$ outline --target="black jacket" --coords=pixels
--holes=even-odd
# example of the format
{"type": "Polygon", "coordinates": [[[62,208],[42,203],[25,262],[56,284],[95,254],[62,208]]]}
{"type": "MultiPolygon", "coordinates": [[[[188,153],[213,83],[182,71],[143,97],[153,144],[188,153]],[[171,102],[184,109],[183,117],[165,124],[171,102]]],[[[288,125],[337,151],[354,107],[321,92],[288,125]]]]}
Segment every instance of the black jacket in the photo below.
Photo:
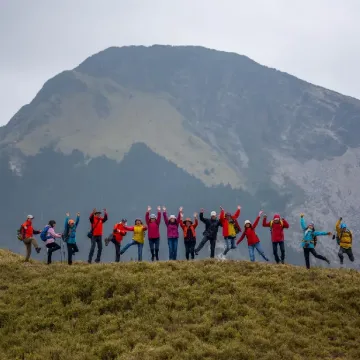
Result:
{"type": "Polygon", "coordinates": [[[203,233],[203,235],[207,237],[208,239],[215,240],[217,239],[217,235],[219,227],[222,226],[220,220],[216,219],[211,219],[204,218],[203,213],[200,213],[200,221],[202,221],[205,225],[205,230],[203,233]]]}

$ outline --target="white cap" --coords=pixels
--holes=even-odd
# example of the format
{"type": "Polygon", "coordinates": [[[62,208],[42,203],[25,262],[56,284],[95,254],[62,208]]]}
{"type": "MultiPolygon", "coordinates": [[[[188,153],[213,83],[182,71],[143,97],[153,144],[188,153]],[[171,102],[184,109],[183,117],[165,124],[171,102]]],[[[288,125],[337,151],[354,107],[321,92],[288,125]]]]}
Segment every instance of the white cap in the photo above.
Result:
{"type": "Polygon", "coordinates": [[[213,211],[209,214],[212,216],[216,216],[217,215],[215,211],[213,211]]]}
{"type": "Polygon", "coordinates": [[[249,220],[245,220],[244,224],[247,225],[245,224],[250,224],[251,226],[251,222],[249,220]]]}
{"type": "Polygon", "coordinates": [[[150,219],[156,219],[157,218],[155,214],[151,214],[150,217],[150,219]]]}
{"type": "Polygon", "coordinates": [[[170,215],[169,219],[176,219],[176,216],[174,215],[170,215]]]}
{"type": "Polygon", "coordinates": [[[34,216],[30,215],[29,216],[28,214],[27,219],[34,219],[34,216]]]}

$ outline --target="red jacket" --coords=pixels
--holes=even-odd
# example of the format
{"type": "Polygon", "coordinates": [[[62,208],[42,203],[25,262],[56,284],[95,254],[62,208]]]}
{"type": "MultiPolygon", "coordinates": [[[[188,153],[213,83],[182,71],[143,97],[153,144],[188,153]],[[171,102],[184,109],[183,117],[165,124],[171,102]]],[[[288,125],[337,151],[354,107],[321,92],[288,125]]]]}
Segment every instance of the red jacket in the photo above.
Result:
{"type": "Polygon", "coordinates": [[[185,225],[185,224],[188,219],[184,220],[186,222],[182,222],[184,221],[180,219],[180,227],[182,228],[184,236],[184,239],[185,241],[188,240],[187,233],[189,230],[190,228],[190,230],[192,234],[191,238],[194,239],[196,239],[196,230],[195,230],[198,225],[198,220],[196,217],[194,223],[189,226],[189,228],[185,225]]]}
{"type": "Polygon", "coordinates": [[[267,222],[267,218],[265,216],[263,219],[263,227],[269,227],[271,230],[271,238],[272,242],[280,242],[284,241],[284,230],[282,229],[286,229],[290,228],[288,223],[285,219],[281,219],[281,222],[277,223],[272,220],[272,225],[271,222],[267,222]]]}
{"type": "MultiPolygon", "coordinates": [[[[228,237],[229,236],[228,227],[229,221],[226,219],[224,210],[223,209],[220,213],[220,215],[219,219],[223,228],[222,232],[224,237],[228,237]]],[[[241,229],[238,223],[237,219],[240,215],[240,209],[236,209],[238,210],[231,216],[235,223],[240,229],[241,232],[241,229]]]]}
{"type": "Polygon", "coordinates": [[[123,238],[127,233],[127,232],[124,227],[124,226],[121,222],[114,225],[113,233],[115,240],[120,244],[123,239],[123,238]]]}
{"type": "Polygon", "coordinates": [[[106,212],[104,213],[104,217],[95,217],[94,213],[91,214],[89,218],[91,225],[93,236],[102,236],[103,234],[103,223],[104,223],[108,220],[108,216],[106,212]]]}
{"type": "Polygon", "coordinates": [[[33,229],[32,221],[30,220],[28,220],[22,224],[21,227],[21,231],[22,239],[25,239],[32,238],[34,234],[40,234],[41,232],[41,231],[33,229]]]}
{"type": "Polygon", "coordinates": [[[161,212],[158,211],[156,220],[154,222],[150,221],[150,217],[149,212],[146,212],[145,218],[148,229],[148,238],[151,239],[155,239],[160,238],[160,233],[159,228],[161,220],[161,212]]]}
{"type": "Polygon", "coordinates": [[[258,216],[255,221],[253,225],[250,227],[245,227],[243,232],[236,244],[238,245],[244,238],[246,236],[248,244],[248,246],[250,246],[260,242],[260,240],[257,235],[255,231],[260,219],[260,217],[258,216]]]}

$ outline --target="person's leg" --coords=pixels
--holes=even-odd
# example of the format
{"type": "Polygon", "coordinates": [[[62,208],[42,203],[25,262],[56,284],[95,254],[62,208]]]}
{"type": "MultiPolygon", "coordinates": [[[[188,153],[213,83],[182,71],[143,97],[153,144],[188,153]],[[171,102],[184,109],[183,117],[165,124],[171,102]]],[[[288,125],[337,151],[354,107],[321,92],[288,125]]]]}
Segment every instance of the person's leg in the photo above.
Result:
{"type": "Polygon", "coordinates": [[[31,254],[31,240],[29,239],[24,239],[23,242],[25,246],[26,252],[25,261],[28,262],[30,258],[31,254]]]}
{"type": "Polygon", "coordinates": [[[190,254],[190,241],[186,241],[186,240],[184,241],[185,251],[186,259],[189,260],[190,254]]]}
{"type": "Polygon", "coordinates": [[[309,250],[311,249],[307,248],[303,248],[305,261],[306,267],[308,269],[310,269],[310,252],[309,250]]]}
{"type": "Polygon", "coordinates": [[[124,247],[121,251],[120,253],[121,255],[125,253],[129,247],[133,246],[133,245],[137,244],[136,241],[132,240],[131,242],[124,246],[124,247]]]}
{"type": "Polygon", "coordinates": [[[190,244],[190,249],[191,259],[194,260],[195,256],[195,252],[196,240],[195,241],[191,241],[190,244]]]}
{"type": "Polygon", "coordinates": [[[39,247],[36,239],[34,238],[30,238],[31,242],[31,243],[36,250],[40,248],[39,247]]]}
{"type": "Polygon", "coordinates": [[[285,246],[284,241],[282,241],[278,243],[280,244],[279,245],[281,253],[281,263],[284,264],[285,258],[285,246]]]}
{"type": "Polygon", "coordinates": [[[216,243],[216,239],[211,239],[210,242],[210,257],[213,258],[215,257],[215,251],[216,243]]]}
{"type": "Polygon", "coordinates": [[[344,250],[342,247],[339,247],[338,256],[340,260],[340,263],[342,266],[344,258],[343,254],[344,250]]]}
{"type": "Polygon", "coordinates": [[[139,243],[137,244],[138,248],[138,261],[142,261],[142,254],[143,248],[143,244],[139,243]]]}
{"type": "Polygon", "coordinates": [[[169,260],[172,260],[172,239],[170,238],[168,238],[168,244],[169,256],[169,260]]]}
{"type": "Polygon", "coordinates": [[[52,243],[46,245],[46,246],[48,250],[48,258],[47,263],[50,264],[51,264],[52,260],[52,253],[62,248],[56,243],[54,242],[52,243]]]}
{"type": "Polygon", "coordinates": [[[120,262],[120,243],[119,243],[114,239],[112,239],[113,244],[114,242],[115,250],[115,262],[120,262]]]}
{"type": "Polygon", "coordinates": [[[209,239],[208,240],[207,236],[204,236],[200,242],[198,246],[195,250],[195,255],[199,255],[198,254],[203,247],[209,239]]]}
{"type": "Polygon", "coordinates": [[[225,249],[223,255],[225,256],[227,254],[230,249],[231,245],[231,239],[228,237],[224,237],[225,247],[225,249]]]}
{"type": "Polygon", "coordinates": [[[92,261],[93,256],[94,254],[96,243],[96,238],[93,236],[91,239],[91,246],[88,258],[88,263],[91,263],[92,261]]]}
{"type": "Polygon", "coordinates": [[[155,241],[155,255],[156,261],[159,261],[159,252],[160,238],[157,238],[155,241]]]}
{"type": "Polygon", "coordinates": [[[99,263],[101,259],[102,249],[103,245],[102,242],[102,236],[97,236],[96,240],[97,246],[97,256],[95,260],[96,263],[99,263]]]}
{"type": "Polygon", "coordinates": [[[310,252],[314,257],[327,262],[329,265],[330,263],[330,261],[325,257],[321,255],[317,254],[317,253],[313,247],[312,249],[311,247],[310,252]]]}
{"type": "Polygon", "coordinates": [[[65,245],[67,245],[68,259],[68,265],[72,265],[72,261],[73,251],[74,253],[73,245],[68,243],[65,245]]]}
{"type": "Polygon", "coordinates": [[[280,263],[280,259],[278,255],[278,244],[280,243],[276,242],[272,242],[273,252],[274,257],[277,264],[279,264],[280,263]]]}
{"type": "Polygon", "coordinates": [[[155,259],[155,244],[154,239],[149,239],[149,244],[151,255],[151,260],[154,261],[155,259]]]}
{"type": "Polygon", "coordinates": [[[235,237],[231,237],[231,249],[236,249],[235,241],[235,237]]]}
{"type": "Polygon", "coordinates": [[[257,251],[264,259],[264,260],[269,261],[269,260],[266,256],[263,250],[260,242],[259,242],[254,245],[257,251]]]}
{"type": "Polygon", "coordinates": [[[350,261],[353,262],[354,262],[354,256],[352,250],[352,248],[348,248],[347,250],[346,248],[346,252],[348,256],[350,261]]]}
{"type": "Polygon", "coordinates": [[[254,245],[249,245],[248,248],[250,261],[252,262],[256,261],[255,260],[254,245]]]}
{"type": "Polygon", "coordinates": [[[178,242],[178,238],[173,238],[173,260],[177,260],[177,254],[178,242]]]}

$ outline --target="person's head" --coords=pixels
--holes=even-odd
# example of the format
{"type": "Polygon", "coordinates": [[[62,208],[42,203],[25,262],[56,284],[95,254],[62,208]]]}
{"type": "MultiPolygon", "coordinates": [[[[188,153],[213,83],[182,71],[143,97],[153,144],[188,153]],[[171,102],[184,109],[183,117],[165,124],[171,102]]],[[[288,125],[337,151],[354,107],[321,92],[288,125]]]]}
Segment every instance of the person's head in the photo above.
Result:
{"type": "Polygon", "coordinates": [[[190,218],[186,218],[184,222],[184,223],[186,227],[190,227],[192,224],[192,220],[190,218]]]}
{"type": "Polygon", "coordinates": [[[98,219],[101,215],[101,211],[95,211],[95,214],[94,212],[95,217],[98,217],[98,219]]]}
{"type": "Polygon", "coordinates": [[[32,222],[34,218],[34,216],[30,215],[27,216],[27,221],[32,222]]]}
{"type": "Polygon", "coordinates": [[[50,226],[53,228],[55,227],[56,223],[56,221],[54,220],[50,220],[48,224],[50,226]]]}
{"type": "Polygon", "coordinates": [[[151,214],[150,217],[150,222],[155,222],[156,220],[156,215],[155,214],[151,214]]]}
{"type": "Polygon", "coordinates": [[[121,221],[122,224],[125,225],[127,224],[127,219],[123,218],[121,221]]]}
{"type": "Polygon", "coordinates": [[[176,221],[176,216],[174,215],[170,215],[169,220],[170,223],[175,223],[176,221]]]}
{"type": "Polygon", "coordinates": [[[69,227],[74,227],[75,223],[76,222],[72,219],[71,218],[68,222],[69,227]]]}
{"type": "Polygon", "coordinates": [[[245,228],[250,228],[252,226],[250,221],[248,220],[247,219],[244,223],[245,228]]]}
{"type": "Polygon", "coordinates": [[[343,231],[347,229],[347,225],[344,223],[342,223],[340,227],[342,229],[340,230],[344,230],[343,231]]]}
{"type": "Polygon", "coordinates": [[[142,220],[139,218],[138,217],[135,221],[135,225],[142,225],[142,220]]]}
{"type": "Polygon", "coordinates": [[[279,223],[280,221],[280,215],[279,214],[275,214],[273,218],[273,220],[275,223],[279,223]]]}
{"type": "Polygon", "coordinates": [[[314,230],[314,222],[309,222],[308,227],[308,229],[313,230],[314,230]]]}
{"type": "Polygon", "coordinates": [[[217,213],[214,211],[213,211],[210,213],[211,219],[215,220],[217,216],[217,213]]]}
{"type": "Polygon", "coordinates": [[[231,220],[232,216],[230,212],[226,212],[225,217],[227,220],[231,220]]]}

